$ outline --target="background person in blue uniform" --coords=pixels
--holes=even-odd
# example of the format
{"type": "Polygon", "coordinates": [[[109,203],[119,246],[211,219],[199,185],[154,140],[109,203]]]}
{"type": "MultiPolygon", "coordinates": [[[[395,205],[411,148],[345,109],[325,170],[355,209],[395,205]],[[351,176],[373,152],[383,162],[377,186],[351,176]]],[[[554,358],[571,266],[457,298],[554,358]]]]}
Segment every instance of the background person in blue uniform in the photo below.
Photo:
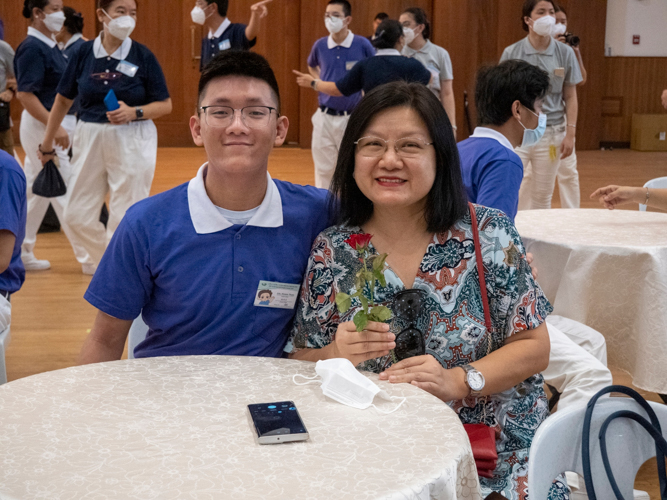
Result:
{"type": "Polygon", "coordinates": [[[64,6],[63,11],[65,15],[65,20],[63,28],[56,37],[59,47],[63,52],[66,58],[69,59],[70,55],[82,44],[87,41],[83,36],[84,19],[81,13],[68,6],[64,6]]]}
{"type": "Polygon", "coordinates": [[[379,26],[372,44],[377,49],[376,56],[359,62],[352,67],[343,78],[336,81],[324,81],[316,78],[311,75],[293,71],[297,76],[298,85],[312,88],[317,91],[333,96],[349,96],[362,90],[367,93],[374,88],[380,85],[397,80],[404,80],[408,82],[417,82],[428,85],[432,77],[431,73],[417,60],[408,58],[401,55],[405,40],[401,24],[397,20],[386,19],[379,26]]]}
{"type": "MultiPolygon", "coordinates": [[[[58,83],[68,63],[57,45],[54,36],[62,29],[65,17],[62,11],[62,0],[24,0],[23,16],[31,20],[27,37],[17,48],[14,64],[18,85],[18,97],[24,108],[20,124],[20,140],[25,153],[24,167],[28,185],[27,198],[28,205],[26,233],[22,251],[22,257],[26,270],[41,270],[50,268],[49,261],[36,259],[33,252],[38,230],[50,203],[53,207],[64,231],[72,245],[77,260],[84,266],[93,264],[83,246],[79,244],[64,218],[66,195],[55,198],[46,198],[32,194],[32,185],[42,166],[38,153],[38,148],[44,137],[47,121],[56,96],[58,83]]],[[[69,189],[72,172],[67,150],[77,121],[73,114],[64,115],[53,132],[54,141],[44,151],[51,151],[50,159],[57,154],[60,164],[60,172],[69,189]]]]}
{"type": "MultiPolygon", "coordinates": [[[[11,319],[11,313],[10,296],[21,288],[25,278],[25,271],[21,259],[21,247],[25,231],[27,206],[26,195],[26,179],[23,171],[17,161],[10,154],[0,150],[0,334],[9,326],[11,319]]],[[[0,380],[6,375],[0,372],[0,380]]]]}
{"type": "MultiPolygon", "coordinates": [[[[79,98],[79,118],[73,143],[72,173],[65,218],[76,238],[86,249],[93,263],[83,267],[83,272],[90,275],[94,272],[114,231],[128,208],[138,201],[148,196],[156,165],[157,145],[157,130],[152,120],[171,112],[172,104],[161,67],[151,50],[128,37],[135,27],[137,7],[135,0],[98,0],[97,16],[105,28],[96,39],[86,42],[71,55],[67,68],[62,77],[42,145],[42,151],[49,151],[59,124],[72,105],[75,98],[79,98]],[[121,107],[108,113],[104,100],[110,88],[114,91],[121,107]],[[109,217],[106,229],[99,219],[100,209],[108,192],[109,196],[109,217]]],[[[42,154],[43,163],[51,157],[47,154],[42,154]]]]}
{"type": "Polygon", "coordinates": [[[251,17],[247,26],[240,23],[232,23],[227,17],[229,0],[197,0],[191,14],[191,18],[194,23],[208,28],[208,35],[202,41],[200,64],[200,72],[217,53],[226,50],[248,50],[256,44],[256,38],[260,28],[260,20],[268,15],[267,4],[274,0],[263,0],[251,5],[251,17]]]}
{"type": "MultiPolygon", "coordinates": [[[[366,38],[353,34],[348,28],[352,20],[350,3],[346,0],[330,0],[325,11],[325,25],[331,36],[320,38],[312,47],[307,63],[310,74],[315,78],[327,81],[336,81],[344,77],[355,64],[375,54],[375,49],[366,38]]],[[[335,167],[341,141],[351,112],[361,99],[361,93],[357,92],[347,97],[334,97],[321,93],[318,98],[319,106],[312,118],[313,127],[311,149],[315,167],[315,186],[328,190],[335,167]]]]}
{"type": "Polygon", "coordinates": [[[132,320],[141,313],[149,329],[146,339],[136,346],[135,357],[206,354],[248,355],[280,357],[291,328],[297,295],[313,240],[320,231],[329,225],[327,192],[310,186],[300,186],[272,179],[267,172],[268,158],[273,148],[283,144],[288,130],[288,118],[281,116],[278,84],[268,62],[260,55],[243,51],[228,51],[216,57],[204,70],[200,80],[197,114],[189,120],[194,143],[204,147],[209,159],[190,182],[138,203],[129,210],[120,225],[85,295],[86,300],[99,309],[93,328],[82,349],[78,362],[85,363],[120,359],[132,320]],[[282,289],[293,295],[288,305],[254,306],[257,295],[262,290],[282,289]]]}
{"type": "Polygon", "coordinates": [[[0,148],[10,154],[14,155],[14,145],[10,114],[10,104],[16,93],[16,81],[13,66],[14,57],[15,53],[11,46],[2,40],[0,40],[0,105],[6,110],[8,123],[4,123],[0,122],[0,148]]]}

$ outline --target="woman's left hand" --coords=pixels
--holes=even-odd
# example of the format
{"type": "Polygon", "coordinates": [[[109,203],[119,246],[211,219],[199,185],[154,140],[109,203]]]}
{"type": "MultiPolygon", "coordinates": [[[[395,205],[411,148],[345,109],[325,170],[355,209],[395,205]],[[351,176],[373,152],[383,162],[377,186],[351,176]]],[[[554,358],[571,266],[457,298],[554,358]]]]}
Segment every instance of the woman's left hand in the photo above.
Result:
{"type": "Polygon", "coordinates": [[[122,101],[118,101],[120,106],[118,109],[106,113],[108,119],[110,123],[116,125],[120,125],[128,123],[136,119],[136,109],[127,105],[122,101]]]}
{"type": "Polygon", "coordinates": [[[431,355],[424,355],[405,359],[392,366],[380,374],[380,380],[387,380],[391,383],[410,383],[430,393],[446,402],[465,398],[468,394],[469,390],[465,383],[465,372],[461,369],[446,369],[431,355]]]}

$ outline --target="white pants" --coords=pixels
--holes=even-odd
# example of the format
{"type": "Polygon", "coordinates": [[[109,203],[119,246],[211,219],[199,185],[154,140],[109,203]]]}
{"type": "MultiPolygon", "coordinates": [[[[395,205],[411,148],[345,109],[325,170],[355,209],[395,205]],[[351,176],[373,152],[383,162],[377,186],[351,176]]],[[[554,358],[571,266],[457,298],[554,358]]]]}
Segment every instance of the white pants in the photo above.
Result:
{"type": "Polygon", "coordinates": [[[10,326],[11,318],[11,303],[2,295],[0,295],[0,333],[10,326]]]}
{"type": "MultiPolygon", "coordinates": [[[[25,152],[24,170],[27,182],[27,217],[25,238],[22,247],[22,256],[32,256],[38,231],[50,202],[53,207],[62,227],[72,246],[77,260],[83,265],[92,263],[88,254],[83,246],[78,243],[71,230],[64,219],[64,211],[71,186],[72,169],[67,151],[59,147],[55,147],[60,163],[60,173],[68,189],[68,193],[60,197],[48,198],[34,195],[32,191],[32,184],[42,168],[42,164],[37,155],[38,148],[44,137],[46,129],[45,125],[24,110],[22,114],[20,126],[20,137],[22,146],[25,152]]],[[[76,122],[76,118],[72,115],[67,115],[61,124],[69,135],[71,143],[76,122]]]]}
{"type": "Polygon", "coordinates": [[[606,366],[606,345],[604,337],[594,329],[575,321],[559,316],[547,316],[547,326],[550,338],[551,349],[548,368],[542,372],[546,383],[556,388],[561,394],[558,404],[559,409],[569,406],[588,403],[591,397],[601,389],[613,383],[611,373],[606,366]]]}
{"type": "Polygon", "coordinates": [[[313,159],[315,166],[315,183],[318,188],[328,189],[330,185],[336,166],[340,145],[349,119],[349,115],[341,116],[336,116],[328,115],[319,108],[312,117],[313,130],[311,144],[311,150],[313,159]]]}
{"type": "MultiPolygon", "coordinates": [[[[548,126],[542,139],[535,145],[528,148],[519,147],[515,151],[520,157],[524,166],[524,176],[519,195],[519,210],[542,209],[550,209],[556,178],[561,165],[560,154],[560,148],[566,134],[566,125],[559,126],[548,126]]],[[[559,189],[564,189],[567,194],[568,200],[579,200],[579,183],[575,160],[574,166],[570,167],[559,182],[559,189]]]]}
{"type": "Polygon", "coordinates": [[[561,206],[561,208],[580,208],[580,194],[579,177],[577,167],[576,147],[570,156],[560,160],[557,176],[561,206]]]}
{"type": "Polygon", "coordinates": [[[11,321],[11,304],[4,296],[0,295],[0,385],[7,382],[5,362],[5,354],[6,348],[9,342],[9,333],[8,329],[11,321]]]}
{"type": "Polygon", "coordinates": [[[132,205],[148,196],[156,165],[157,145],[157,130],[151,119],[120,125],[103,124],[79,121],[74,135],[71,185],[64,216],[76,238],[84,247],[91,257],[95,268],[99,264],[108,243],[126,211],[132,205]],[[99,220],[100,210],[108,192],[110,194],[109,218],[106,230],[99,220]]]}

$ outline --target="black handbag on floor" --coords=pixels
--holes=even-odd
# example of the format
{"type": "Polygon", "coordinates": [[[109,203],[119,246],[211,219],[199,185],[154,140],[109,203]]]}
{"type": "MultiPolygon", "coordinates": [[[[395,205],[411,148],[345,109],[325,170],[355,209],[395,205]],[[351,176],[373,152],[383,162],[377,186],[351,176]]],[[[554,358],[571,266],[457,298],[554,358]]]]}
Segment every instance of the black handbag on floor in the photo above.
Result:
{"type": "Polygon", "coordinates": [[[0,132],[8,131],[11,127],[10,112],[10,104],[1,100],[0,101],[0,132]]]}
{"type": "Polygon", "coordinates": [[[650,421],[640,414],[629,410],[620,410],[609,415],[602,424],[599,432],[600,450],[604,467],[611,487],[618,500],[625,500],[621,493],[615,480],[608,457],[606,439],[606,432],[610,423],[617,418],[629,418],[640,424],[651,436],[655,442],[661,500],[667,500],[667,476],[665,464],[667,457],[667,440],[663,437],[660,423],[654,411],[645,399],[636,391],[626,386],[612,385],[601,390],[589,400],[584,420],[582,436],[582,462],[587,495],[590,500],[597,500],[593,484],[590,459],[590,432],[592,416],[595,404],[600,397],[611,392],[623,393],[634,399],[648,414],[650,421]]]}
{"type": "Polygon", "coordinates": [[[35,179],[33,183],[32,190],[34,194],[40,196],[48,198],[57,197],[66,194],[67,190],[66,186],[57,166],[55,164],[53,160],[49,160],[44,166],[35,179]]]}

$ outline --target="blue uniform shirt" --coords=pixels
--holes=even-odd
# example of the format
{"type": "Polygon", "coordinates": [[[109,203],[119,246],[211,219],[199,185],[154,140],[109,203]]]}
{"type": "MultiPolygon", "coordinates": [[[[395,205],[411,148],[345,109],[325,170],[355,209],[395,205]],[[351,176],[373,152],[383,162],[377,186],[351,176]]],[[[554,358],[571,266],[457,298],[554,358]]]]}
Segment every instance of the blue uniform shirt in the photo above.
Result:
{"type": "Polygon", "coordinates": [[[347,96],[363,90],[367,92],[380,85],[394,81],[403,80],[410,82],[419,82],[427,85],[431,78],[431,74],[419,61],[402,56],[396,49],[379,49],[376,56],[363,60],[353,66],[344,78],[335,82],[338,89],[342,94],[347,96]]]}
{"type": "Polygon", "coordinates": [[[469,201],[481,205],[501,210],[513,221],[517,213],[519,191],[523,177],[523,165],[520,158],[514,151],[507,138],[497,131],[482,127],[477,127],[472,136],[458,144],[462,175],[469,201]]]}
{"type": "Polygon", "coordinates": [[[21,43],[17,49],[14,60],[14,70],[18,85],[18,92],[32,92],[47,110],[51,111],[57,92],[58,83],[67,65],[67,60],[57,45],[55,41],[29,26],[27,37],[21,43]]]}
{"type": "Polygon", "coordinates": [[[288,338],[295,310],[253,306],[261,280],[301,285],[312,243],[317,235],[329,225],[327,191],[270,180],[265,198],[257,212],[246,225],[233,225],[224,218],[205,193],[203,166],[191,182],[139,202],[129,209],[118,227],[85,295],[91,304],[111,316],[126,320],[135,319],[143,309],[143,317],[149,328],[148,337],[135,348],[135,357],[206,354],[245,355],[279,357],[288,338]]]}
{"type": "Polygon", "coordinates": [[[26,178],[22,169],[13,157],[4,151],[0,150],[0,230],[10,231],[16,238],[11,260],[8,268],[0,274],[0,290],[14,293],[20,289],[25,279],[25,270],[21,258],[21,247],[25,234],[27,209],[26,178]]]}
{"type": "MultiPolygon", "coordinates": [[[[86,41],[82,38],[82,33],[77,33],[71,37],[66,46],[62,50],[63,54],[67,60],[71,57],[73,53],[79,49],[86,41]]],[[[69,114],[77,114],[79,110],[79,98],[77,97],[74,102],[70,109],[69,114]]]]}
{"type": "Polygon", "coordinates": [[[147,47],[127,37],[113,55],[108,55],[101,44],[101,37],[95,39],[84,43],[69,57],[69,62],[57,88],[58,93],[69,99],[79,98],[79,119],[86,122],[109,123],[106,115],[107,109],[104,103],[104,99],[110,89],[114,90],[118,101],[122,101],[130,107],[143,106],[149,103],[169,99],[169,94],[163,72],[155,56],[147,47]],[[131,76],[118,70],[120,61],[137,66],[136,73],[131,76]]]}
{"type": "Polygon", "coordinates": [[[226,50],[248,50],[256,44],[256,38],[252,40],[248,40],[245,35],[246,25],[238,23],[231,23],[227,18],[217,30],[212,37],[206,37],[202,39],[200,66],[200,72],[217,53],[226,50]]]}
{"type": "MultiPolygon", "coordinates": [[[[339,46],[334,42],[331,36],[319,39],[313,46],[307,61],[308,67],[320,67],[320,79],[324,81],[337,81],[343,78],[355,64],[374,55],[375,50],[367,38],[354,35],[350,31],[345,39],[339,46]]],[[[357,92],[346,97],[335,97],[319,92],[319,104],[338,111],[352,111],[361,99],[361,93],[357,92]]]]}

